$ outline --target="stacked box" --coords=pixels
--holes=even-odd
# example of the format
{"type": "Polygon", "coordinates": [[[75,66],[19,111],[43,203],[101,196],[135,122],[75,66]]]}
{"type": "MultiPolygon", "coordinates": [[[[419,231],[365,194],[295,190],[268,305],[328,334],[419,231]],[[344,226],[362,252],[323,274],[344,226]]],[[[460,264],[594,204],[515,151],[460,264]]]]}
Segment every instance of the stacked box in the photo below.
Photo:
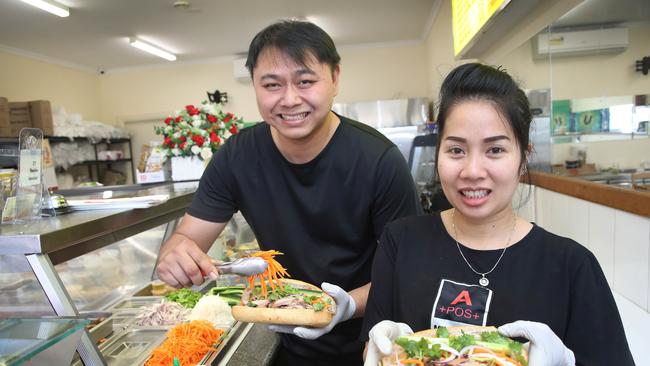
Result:
{"type": "Polygon", "coordinates": [[[0,136],[10,136],[9,108],[8,102],[7,98],[0,97],[0,136]]]}
{"type": "Polygon", "coordinates": [[[37,101],[29,101],[29,107],[32,127],[36,128],[40,128],[43,132],[44,136],[54,136],[53,125],[53,120],[51,106],[50,101],[39,100],[37,101]]]}
{"type": "Polygon", "coordinates": [[[9,130],[10,136],[19,136],[20,130],[23,128],[28,128],[32,126],[31,121],[31,117],[28,102],[9,102],[9,130]]]}

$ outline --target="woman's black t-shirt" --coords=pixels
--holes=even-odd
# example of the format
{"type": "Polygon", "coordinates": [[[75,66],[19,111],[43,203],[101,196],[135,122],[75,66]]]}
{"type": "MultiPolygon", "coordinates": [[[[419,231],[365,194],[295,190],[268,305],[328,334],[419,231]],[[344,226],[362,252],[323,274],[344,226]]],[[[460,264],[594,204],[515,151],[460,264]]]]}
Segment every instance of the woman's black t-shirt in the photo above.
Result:
{"type": "MultiPolygon", "coordinates": [[[[578,365],[634,365],[615,302],[602,270],[593,254],[585,248],[572,240],[552,234],[535,225],[523,239],[509,247],[494,271],[487,275],[490,284],[485,288],[478,286],[479,276],[470,269],[461,256],[454,240],[444,227],[440,215],[402,218],[390,224],[381,239],[373,265],[371,287],[362,330],[362,339],[367,340],[369,330],[377,323],[385,319],[408,324],[415,331],[432,328],[432,326],[462,324],[498,326],[518,320],[528,320],[547,324],[575,355],[578,365]]],[[[462,246],[463,254],[480,274],[489,271],[497,261],[503,250],[475,250],[462,246]]]]}

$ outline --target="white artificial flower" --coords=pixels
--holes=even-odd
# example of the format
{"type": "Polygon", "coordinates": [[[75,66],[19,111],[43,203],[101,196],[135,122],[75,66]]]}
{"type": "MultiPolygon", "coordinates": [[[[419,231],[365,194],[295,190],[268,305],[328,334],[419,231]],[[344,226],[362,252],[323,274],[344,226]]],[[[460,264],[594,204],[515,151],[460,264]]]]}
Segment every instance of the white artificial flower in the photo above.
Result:
{"type": "Polygon", "coordinates": [[[208,131],[204,130],[200,130],[200,132],[199,132],[202,136],[207,137],[209,135],[208,131]]]}
{"type": "Polygon", "coordinates": [[[203,147],[200,153],[200,156],[205,160],[209,160],[212,156],[213,154],[211,148],[207,147],[203,147]]]}
{"type": "Polygon", "coordinates": [[[179,156],[181,152],[178,148],[173,148],[171,151],[174,156],[179,156]]]}
{"type": "Polygon", "coordinates": [[[225,128],[225,124],[224,122],[220,122],[219,124],[219,128],[223,129],[225,128]]]}
{"type": "MultiPolygon", "coordinates": [[[[199,128],[203,122],[200,118],[194,118],[192,122],[192,126],[197,127],[195,128],[199,128]]],[[[197,117],[196,115],[195,117],[197,117]]]]}
{"type": "Polygon", "coordinates": [[[165,134],[167,134],[167,135],[171,133],[173,130],[174,129],[170,126],[166,126],[164,130],[165,134]]]}
{"type": "Polygon", "coordinates": [[[181,137],[181,133],[179,132],[175,132],[173,135],[174,138],[177,139],[181,137]]]}
{"type": "Polygon", "coordinates": [[[180,122],[178,126],[183,129],[191,128],[190,127],[190,125],[184,120],[181,122],[180,122]]]}
{"type": "Polygon", "coordinates": [[[226,139],[227,139],[232,136],[231,132],[227,130],[224,130],[223,133],[223,138],[226,139]]]}
{"type": "Polygon", "coordinates": [[[193,145],[191,148],[191,152],[195,155],[197,155],[201,152],[201,148],[196,145],[193,145]]]}

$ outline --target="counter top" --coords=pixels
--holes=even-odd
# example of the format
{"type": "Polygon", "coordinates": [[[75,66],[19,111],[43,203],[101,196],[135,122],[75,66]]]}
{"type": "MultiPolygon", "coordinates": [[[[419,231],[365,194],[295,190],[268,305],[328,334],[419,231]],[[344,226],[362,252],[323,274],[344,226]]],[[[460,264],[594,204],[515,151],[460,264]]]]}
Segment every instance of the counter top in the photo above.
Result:
{"type": "Polygon", "coordinates": [[[266,366],[271,364],[275,355],[278,346],[280,342],[278,335],[274,332],[268,329],[268,325],[262,324],[253,324],[248,332],[241,340],[241,342],[235,350],[229,357],[223,359],[217,358],[211,365],[244,366],[266,366]]]}
{"type": "Polygon", "coordinates": [[[199,182],[186,182],[184,183],[172,183],[150,187],[144,186],[137,190],[115,192],[114,197],[166,194],[170,196],[166,202],[152,207],[139,209],[115,209],[84,211],[77,211],[50,218],[45,218],[23,224],[0,224],[0,254],[49,254],[53,264],[57,264],[162,224],[184,215],[186,209],[190,203],[199,182]]]}
{"type": "Polygon", "coordinates": [[[638,215],[650,217],[650,192],[645,190],[625,188],[606,184],[593,182],[575,177],[568,177],[536,171],[531,171],[530,174],[531,179],[530,184],[556,192],[617,209],[638,215]]]}

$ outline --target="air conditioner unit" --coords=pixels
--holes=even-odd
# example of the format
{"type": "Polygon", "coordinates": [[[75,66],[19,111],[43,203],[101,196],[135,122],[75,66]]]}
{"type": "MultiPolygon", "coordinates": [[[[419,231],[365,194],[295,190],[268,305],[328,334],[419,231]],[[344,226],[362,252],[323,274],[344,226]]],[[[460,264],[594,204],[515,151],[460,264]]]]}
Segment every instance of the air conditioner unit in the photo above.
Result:
{"type": "Polygon", "coordinates": [[[629,44],[627,28],[605,28],[601,29],[564,31],[557,31],[541,33],[534,38],[533,50],[535,58],[546,58],[550,55],[556,56],[569,56],[593,54],[621,52],[625,50],[629,44]]]}
{"type": "Polygon", "coordinates": [[[246,57],[238,57],[233,60],[233,72],[234,78],[240,81],[251,81],[250,73],[249,72],[245,65],[246,63],[246,57]]]}

